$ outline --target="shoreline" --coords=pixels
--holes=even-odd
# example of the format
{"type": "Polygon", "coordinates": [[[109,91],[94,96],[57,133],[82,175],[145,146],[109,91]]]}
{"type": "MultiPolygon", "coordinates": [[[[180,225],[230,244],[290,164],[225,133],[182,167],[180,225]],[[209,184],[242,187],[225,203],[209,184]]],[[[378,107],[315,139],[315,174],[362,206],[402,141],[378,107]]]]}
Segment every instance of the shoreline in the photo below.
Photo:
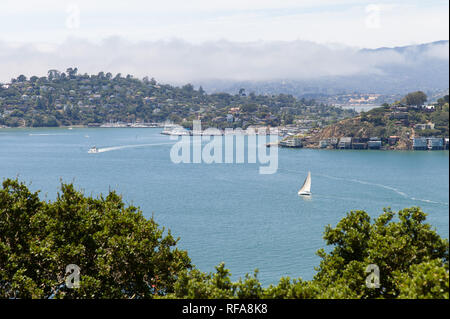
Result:
{"type": "Polygon", "coordinates": [[[70,126],[50,126],[30,127],[26,126],[12,127],[4,127],[0,126],[0,129],[62,129],[67,128],[65,129],[74,128],[103,128],[132,128],[130,129],[137,128],[162,128],[162,125],[161,127],[147,126],[137,127],[139,126],[132,127],[134,126],[124,127],[120,126],[114,127],[113,126],[109,127],[92,126],[84,125],[72,125],[70,126]]]}
{"type": "MultiPolygon", "coordinates": [[[[292,149],[293,148],[301,149],[324,150],[328,150],[361,151],[417,151],[421,152],[430,151],[436,152],[437,151],[449,151],[449,149],[422,149],[418,150],[407,148],[397,148],[393,147],[389,148],[382,147],[378,149],[360,149],[346,148],[344,149],[328,147],[323,148],[318,145],[314,145],[310,143],[304,144],[300,147],[296,147],[280,146],[279,142],[270,142],[265,144],[266,147],[276,147],[292,149]]],[[[0,130],[6,130],[17,129],[21,130],[26,129],[70,129],[74,128],[95,129],[110,129],[112,128],[121,129],[148,128],[153,129],[157,128],[160,129],[163,127],[156,127],[152,126],[144,127],[135,127],[131,126],[123,127],[95,127],[84,125],[75,125],[71,126],[66,126],[44,127],[0,127],[0,130]]],[[[226,136],[224,133],[218,136],[226,136]]],[[[259,135],[257,132],[255,135],[259,135]]]]}

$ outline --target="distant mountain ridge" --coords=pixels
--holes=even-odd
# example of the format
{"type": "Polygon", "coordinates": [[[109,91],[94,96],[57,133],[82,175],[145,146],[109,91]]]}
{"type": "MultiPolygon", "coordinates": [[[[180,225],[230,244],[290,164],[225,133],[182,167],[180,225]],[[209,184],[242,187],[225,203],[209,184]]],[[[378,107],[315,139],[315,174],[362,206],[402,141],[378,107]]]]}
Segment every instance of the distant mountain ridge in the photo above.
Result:
{"type": "Polygon", "coordinates": [[[404,51],[412,48],[423,49],[428,48],[432,46],[439,45],[447,45],[449,44],[449,40],[438,40],[440,41],[436,41],[425,43],[414,45],[399,46],[393,47],[381,47],[373,49],[362,49],[359,51],[384,51],[393,50],[399,52],[404,52],[404,51]]]}
{"type": "Polygon", "coordinates": [[[388,48],[384,47],[373,49],[362,49],[357,52],[358,56],[369,60],[377,58],[382,54],[386,57],[386,62],[377,62],[376,71],[369,74],[359,74],[347,76],[331,76],[298,80],[293,79],[262,81],[229,81],[223,80],[201,81],[193,82],[197,85],[201,85],[208,92],[216,92],[223,91],[235,94],[240,88],[245,88],[247,92],[254,92],[258,94],[264,94],[285,93],[300,97],[310,95],[330,95],[343,93],[366,92],[384,94],[405,94],[412,91],[420,90],[430,92],[448,89],[449,85],[449,75],[448,40],[442,40],[428,43],[388,48]]]}

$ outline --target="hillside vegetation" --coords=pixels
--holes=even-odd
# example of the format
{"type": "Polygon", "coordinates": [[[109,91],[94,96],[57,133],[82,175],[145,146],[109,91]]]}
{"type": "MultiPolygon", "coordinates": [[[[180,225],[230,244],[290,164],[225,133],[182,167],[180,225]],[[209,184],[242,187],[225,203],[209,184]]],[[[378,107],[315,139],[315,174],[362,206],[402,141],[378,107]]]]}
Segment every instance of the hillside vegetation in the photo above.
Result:
{"type": "Polygon", "coordinates": [[[439,99],[432,108],[425,108],[420,105],[414,105],[411,103],[421,103],[421,101],[409,100],[407,95],[402,101],[392,104],[373,109],[367,112],[362,112],[358,115],[352,118],[344,119],[334,124],[329,125],[313,135],[311,140],[318,141],[322,139],[346,137],[363,138],[378,137],[382,139],[387,139],[391,136],[397,136],[400,138],[397,148],[405,148],[411,137],[449,137],[449,96],[439,99]],[[433,124],[435,128],[421,129],[416,129],[416,124],[429,124],[433,124]]]}
{"type": "Polygon", "coordinates": [[[111,190],[107,196],[89,197],[76,190],[73,185],[63,185],[55,201],[40,200],[38,194],[30,191],[26,185],[15,180],[5,180],[0,188],[0,298],[126,298],[297,298],[301,299],[350,298],[364,299],[369,298],[449,298],[449,247],[448,240],[441,238],[426,220],[426,214],[417,207],[403,209],[396,213],[387,209],[373,220],[365,211],[350,211],[336,226],[326,225],[323,238],[330,249],[320,249],[317,253],[321,260],[313,280],[281,278],[278,284],[263,288],[257,276],[258,271],[235,282],[231,282],[230,271],[221,263],[214,273],[204,273],[193,266],[186,252],[176,247],[178,240],[158,226],[153,219],[146,219],[138,208],[125,205],[121,197],[111,190]],[[66,267],[71,263],[80,268],[79,288],[71,288],[66,281],[66,267]],[[379,276],[367,273],[368,266],[379,269],[379,276]]]}
{"type": "Polygon", "coordinates": [[[290,95],[283,94],[273,95],[256,95],[242,88],[234,94],[222,93],[207,94],[200,86],[197,90],[190,84],[179,87],[158,83],[152,78],[137,79],[130,75],[124,76],[101,72],[95,75],[79,74],[77,68],[68,68],[65,73],[51,69],[45,77],[33,76],[29,79],[22,74],[7,84],[0,85],[0,125],[12,127],[24,126],[30,127],[82,125],[121,121],[126,122],[163,122],[168,120],[187,127],[192,126],[192,121],[201,118],[205,125],[221,128],[228,127],[246,127],[252,124],[277,126],[281,124],[292,124],[296,119],[319,120],[326,124],[354,115],[354,111],[340,109],[317,103],[313,100],[297,99],[290,95]],[[226,117],[232,114],[232,118],[226,117]]]}

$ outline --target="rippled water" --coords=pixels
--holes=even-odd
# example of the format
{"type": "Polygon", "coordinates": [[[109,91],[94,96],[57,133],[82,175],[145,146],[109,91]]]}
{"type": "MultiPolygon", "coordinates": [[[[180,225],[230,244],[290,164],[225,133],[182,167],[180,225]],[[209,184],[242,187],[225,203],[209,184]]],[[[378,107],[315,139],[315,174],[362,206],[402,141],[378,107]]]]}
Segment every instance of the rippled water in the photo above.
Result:
{"type": "Polygon", "coordinates": [[[262,176],[258,172],[259,164],[173,164],[169,155],[173,142],[169,137],[159,134],[161,129],[59,129],[0,129],[0,178],[15,177],[30,183],[33,190],[42,190],[42,197],[55,198],[60,181],[73,182],[87,194],[106,193],[111,188],[122,194],[127,203],[140,206],[146,216],[154,215],[159,224],[171,229],[174,234],[181,237],[180,246],[188,251],[193,262],[203,271],[211,271],[220,261],[225,261],[235,279],[259,267],[261,281],[265,284],[276,283],[281,276],[302,277],[310,280],[319,261],[314,252],[326,245],[322,238],[324,227],[328,224],[335,225],[349,210],[365,210],[372,216],[378,216],[384,207],[389,206],[396,210],[412,206],[419,206],[430,215],[428,220],[442,236],[448,238],[449,222],[449,151],[420,152],[366,151],[337,151],[298,149],[279,149],[279,168],[276,174],[262,176]],[[312,175],[312,197],[308,200],[303,199],[296,194],[309,170],[312,175]],[[97,154],[87,154],[88,149],[95,144],[102,151],[97,154]]]}

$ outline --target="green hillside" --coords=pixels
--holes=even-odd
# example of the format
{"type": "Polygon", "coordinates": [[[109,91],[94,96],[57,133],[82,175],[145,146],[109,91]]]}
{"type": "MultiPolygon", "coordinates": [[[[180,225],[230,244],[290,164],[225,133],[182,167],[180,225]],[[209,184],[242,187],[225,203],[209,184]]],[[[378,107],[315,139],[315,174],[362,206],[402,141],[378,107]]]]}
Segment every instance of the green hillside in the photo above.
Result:
{"type": "Polygon", "coordinates": [[[252,93],[247,94],[243,88],[234,94],[222,93],[207,94],[200,86],[197,90],[190,84],[179,87],[158,83],[150,78],[137,79],[130,75],[124,76],[101,72],[96,75],[78,74],[77,68],[68,68],[65,73],[51,69],[45,77],[32,76],[29,80],[23,74],[7,84],[0,85],[0,125],[12,127],[22,126],[31,127],[98,124],[111,121],[134,122],[162,122],[168,120],[188,127],[192,125],[192,120],[200,118],[204,124],[219,128],[230,127],[244,127],[253,124],[277,126],[291,124],[297,119],[318,120],[325,124],[330,123],[347,117],[354,116],[354,112],[317,103],[313,100],[297,99],[290,95],[283,94],[273,95],[256,95],[252,93]],[[232,118],[226,116],[232,113],[232,118]]]}

